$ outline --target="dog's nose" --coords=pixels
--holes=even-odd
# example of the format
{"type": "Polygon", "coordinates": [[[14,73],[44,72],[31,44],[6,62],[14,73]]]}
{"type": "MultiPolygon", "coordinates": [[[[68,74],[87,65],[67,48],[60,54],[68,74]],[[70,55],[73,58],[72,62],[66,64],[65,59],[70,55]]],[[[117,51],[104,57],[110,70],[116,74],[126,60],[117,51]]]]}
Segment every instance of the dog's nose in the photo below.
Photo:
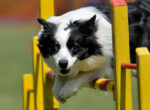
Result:
{"type": "Polygon", "coordinates": [[[60,60],[59,62],[59,66],[62,68],[66,68],[68,64],[68,61],[63,59],[64,60],[60,60]]]}

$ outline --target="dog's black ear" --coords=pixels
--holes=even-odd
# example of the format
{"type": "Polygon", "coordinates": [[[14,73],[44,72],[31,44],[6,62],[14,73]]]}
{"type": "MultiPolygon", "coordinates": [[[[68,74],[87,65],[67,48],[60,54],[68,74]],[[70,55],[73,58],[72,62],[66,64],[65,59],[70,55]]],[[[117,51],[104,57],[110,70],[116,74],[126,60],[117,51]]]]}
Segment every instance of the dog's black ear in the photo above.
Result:
{"type": "Polygon", "coordinates": [[[79,24],[79,29],[82,33],[90,35],[95,32],[97,28],[96,27],[95,23],[96,17],[96,15],[95,15],[88,20],[84,22],[80,25],[79,24]]]}
{"type": "Polygon", "coordinates": [[[49,28],[49,23],[45,20],[42,18],[37,18],[37,20],[42,26],[43,24],[44,29],[45,29],[49,28]]]}
{"type": "Polygon", "coordinates": [[[94,26],[95,25],[96,15],[95,15],[92,17],[87,21],[86,21],[85,25],[90,26],[94,26]]]}

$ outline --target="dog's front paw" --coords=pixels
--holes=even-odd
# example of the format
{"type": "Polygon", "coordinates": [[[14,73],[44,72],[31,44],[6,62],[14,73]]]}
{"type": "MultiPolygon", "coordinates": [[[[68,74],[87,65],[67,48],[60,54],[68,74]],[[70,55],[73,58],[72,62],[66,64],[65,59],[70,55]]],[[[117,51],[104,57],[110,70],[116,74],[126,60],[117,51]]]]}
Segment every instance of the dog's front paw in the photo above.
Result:
{"type": "Polygon", "coordinates": [[[58,89],[55,85],[52,90],[53,93],[55,97],[60,103],[64,103],[66,100],[61,98],[59,95],[60,89],[58,89]]]}
{"type": "Polygon", "coordinates": [[[59,89],[59,90],[54,87],[52,90],[55,97],[60,103],[65,103],[66,101],[69,97],[66,95],[65,95],[67,91],[65,92],[60,90],[62,89],[59,89]]]}
{"type": "Polygon", "coordinates": [[[67,101],[67,99],[75,95],[76,95],[78,89],[76,88],[73,89],[69,88],[65,88],[65,87],[60,91],[59,96],[59,100],[60,98],[62,103],[63,103],[67,101]]]}

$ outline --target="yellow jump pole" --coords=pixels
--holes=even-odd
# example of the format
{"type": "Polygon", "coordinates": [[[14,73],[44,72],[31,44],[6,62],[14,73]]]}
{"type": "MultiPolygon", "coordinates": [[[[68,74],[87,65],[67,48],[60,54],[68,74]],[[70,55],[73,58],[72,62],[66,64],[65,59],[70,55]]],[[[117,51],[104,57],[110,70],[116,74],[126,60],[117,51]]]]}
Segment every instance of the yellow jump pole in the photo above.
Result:
{"type": "Polygon", "coordinates": [[[44,110],[44,103],[43,88],[43,77],[42,58],[40,54],[39,50],[37,46],[38,42],[37,37],[34,37],[33,40],[33,68],[34,78],[34,82],[35,98],[35,106],[36,110],[44,110]]]}
{"type": "Polygon", "coordinates": [[[35,110],[34,102],[34,98],[33,83],[33,75],[31,74],[27,74],[23,75],[23,96],[24,110],[35,110]]]}
{"type": "Polygon", "coordinates": [[[40,17],[46,19],[47,19],[51,16],[54,16],[54,0],[40,0],[40,17]]]}
{"type": "MultiPolygon", "coordinates": [[[[44,109],[47,110],[57,110],[59,108],[59,104],[58,102],[55,98],[52,92],[52,88],[54,83],[54,77],[53,77],[49,79],[47,76],[48,73],[52,71],[51,70],[45,63],[44,61],[43,63],[43,71],[44,87],[44,109]]],[[[54,16],[54,0],[40,0],[40,17],[45,19],[45,20],[52,16],[54,16]]]]}
{"type": "Polygon", "coordinates": [[[114,85],[114,81],[110,79],[98,78],[94,80],[89,83],[89,87],[95,89],[104,91],[113,92],[115,88],[114,85]]]}
{"type": "Polygon", "coordinates": [[[150,90],[149,86],[150,82],[150,54],[147,48],[137,48],[136,51],[137,55],[136,59],[137,57],[137,72],[138,72],[137,76],[138,80],[137,79],[138,83],[139,101],[139,110],[150,110],[150,90]]]}
{"type": "Polygon", "coordinates": [[[53,73],[50,71],[48,73],[46,72],[47,73],[45,78],[44,87],[44,94],[45,98],[44,96],[45,102],[45,110],[58,110],[59,106],[59,104],[55,97],[54,96],[52,92],[52,88],[54,84],[54,79],[55,81],[54,77],[55,76],[49,75],[53,73]]]}
{"type": "Polygon", "coordinates": [[[121,67],[121,63],[125,62],[126,63],[130,63],[129,45],[129,36],[128,19],[128,9],[125,0],[111,0],[112,12],[112,22],[113,44],[114,62],[114,69],[115,87],[115,93],[116,110],[132,110],[132,105],[131,88],[131,74],[129,70],[125,70],[121,71],[121,67]],[[121,87],[121,72],[122,72],[124,78],[122,78],[122,84],[126,87],[121,87]],[[128,83],[127,81],[128,79],[128,83]],[[121,93],[122,91],[122,95],[121,93]]]}

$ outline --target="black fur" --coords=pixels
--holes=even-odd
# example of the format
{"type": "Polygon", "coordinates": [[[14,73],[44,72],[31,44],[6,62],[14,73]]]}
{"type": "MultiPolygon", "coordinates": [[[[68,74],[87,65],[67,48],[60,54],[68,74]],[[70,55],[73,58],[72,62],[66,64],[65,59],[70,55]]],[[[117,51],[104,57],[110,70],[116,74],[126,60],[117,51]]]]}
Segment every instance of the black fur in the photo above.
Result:
{"type": "Polygon", "coordinates": [[[40,50],[43,57],[46,58],[47,58],[51,55],[55,54],[60,48],[60,46],[56,40],[55,41],[54,35],[57,29],[56,25],[52,23],[48,22],[41,18],[39,18],[38,21],[42,26],[43,24],[43,31],[40,37],[38,46],[40,50]]]}
{"type": "Polygon", "coordinates": [[[138,47],[147,47],[150,51],[150,2],[148,1],[142,1],[138,0],[134,3],[132,3],[128,4],[129,14],[129,30],[130,34],[129,32],[130,38],[130,50],[131,62],[134,63],[136,62],[136,58],[135,49],[138,47]]]}
{"type": "MultiPolygon", "coordinates": [[[[150,49],[150,1],[135,0],[137,1],[133,3],[128,3],[128,12],[129,16],[128,14],[129,20],[129,28],[130,44],[130,54],[131,62],[134,63],[136,62],[136,56],[135,49],[138,47],[148,47],[149,51],[150,49]]],[[[110,9],[109,7],[105,7],[101,6],[97,9],[100,9],[103,13],[104,14],[110,19],[111,19],[110,9]]]]}
{"type": "Polygon", "coordinates": [[[92,55],[102,55],[102,51],[100,50],[101,46],[101,45],[96,42],[96,36],[95,38],[94,34],[96,31],[97,30],[95,22],[96,16],[96,15],[94,16],[90,19],[86,21],[74,21],[73,23],[69,23],[71,24],[66,28],[71,28],[72,31],[71,31],[69,39],[67,43],[67,47],[68,47],[72,55],[77,55],[80,60],[83,60],[87,58],[92,55]]]}

